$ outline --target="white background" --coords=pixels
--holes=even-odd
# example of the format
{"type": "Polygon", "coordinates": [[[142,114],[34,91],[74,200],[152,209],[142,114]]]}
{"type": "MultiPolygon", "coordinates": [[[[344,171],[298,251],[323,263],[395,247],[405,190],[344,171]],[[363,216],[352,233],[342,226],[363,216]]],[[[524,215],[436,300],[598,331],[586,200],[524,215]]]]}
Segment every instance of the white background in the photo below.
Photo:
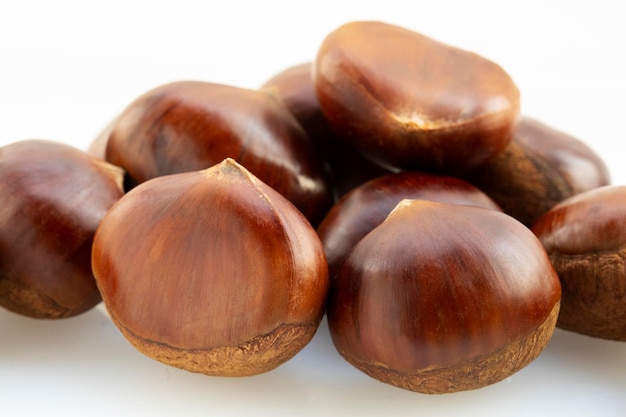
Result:
{"type": "MultiPolygon", "coordinates": [[[[0,145],[27,138],[54,139],[85,149],[102,128],[138,95],[161,84],[179,79],[196,79],[254,88],[286,67],[312,59],[325,35],[341,24],[352,20],[375,19],[404,26],[496,61],[510,73],[522,92],[522,111],[585,141],[606,161],[615,183],[626,183],[624,140],[626,81],[626,31],[620,2],[604,1],[368,1],[348,2],[315,0],[307,2],[249,1],[71,1],[0,1],[0,145]]],[[[558,330],[548,348],[534,363],[505,381],[480,390],[440,396],[417,394],[387,386],[363,375],[344,362],[331,345],[325,321],[311,344],[292,360],[269,374],[240,379],[213,378],[169,368],[136,352],[117,331],[100,307],[76,318],[53,322],[31,320],[0,310],[0,416],[40,415],[53,416],[103,415],[128,416],[303,416],[372,415],[553,416],[626,415],[626,344],[593,339],[558,330]]]]}

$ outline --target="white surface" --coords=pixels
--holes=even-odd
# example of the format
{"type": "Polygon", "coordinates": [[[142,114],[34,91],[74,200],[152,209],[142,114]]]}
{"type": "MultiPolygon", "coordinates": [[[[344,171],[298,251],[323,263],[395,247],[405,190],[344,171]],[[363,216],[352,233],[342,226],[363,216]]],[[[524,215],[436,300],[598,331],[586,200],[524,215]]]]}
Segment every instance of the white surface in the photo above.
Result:
{"type": "MultiPolygon", "coordinates": [[[[103,127],[136,96],[160,84],[181,79],[198,79],[254,88],[285,67],[312,59],[322,38],[341,23],[359,19],[377,19],[404,26],[483,55],[501,64],[514,78],[521,90],[523,111],[586,141],[607,163],[615,183],[626,183],[624,118],[626,113],[626,67],[624,48],[626,33],[619,1],[534,1],[504,2],[470,1],[276,2],[109,1],[96,3],[63,1],[3,1],[0,6],[0,145],[26,138],[54,139],[85,148],[103,127]]],[[[548,348],[534,363],[505,381],[480,390],[441,396],[416,394],[379,383],[356,371],[338,356],[330,341],[325,321],[312,343],[287,364],[265,375],[240,379],[213,378],[177,370],[142,356],[129,345],[102,311],[97,309],[78,317],[58,322],[36,321],[0,310],[0,416],[40,415],[53,416],[103,415],[128,416],[259,416],[414,415],[513,416],[546,415],[555,416],[626,415],[626,344],[597,340],[558,330],[548,348]]]]}

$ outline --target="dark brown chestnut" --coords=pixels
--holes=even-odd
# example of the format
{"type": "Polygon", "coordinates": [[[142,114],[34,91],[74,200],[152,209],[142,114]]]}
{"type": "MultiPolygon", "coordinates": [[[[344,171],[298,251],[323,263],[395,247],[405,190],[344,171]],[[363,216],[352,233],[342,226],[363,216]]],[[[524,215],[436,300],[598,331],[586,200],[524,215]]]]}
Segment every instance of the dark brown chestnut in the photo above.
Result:
{"type": "Polygon", "coordinates": [[[204,169],[219,163],[226,158],[233,158],[259,178],[295,204],[314,225],[318,223],[332,203],[332,197],[322,162],[306,133],[284,105],[273,95],[267,92],[197,81],[186,81],[167,84],[149,91],[131,103],[117,119],[109,136],[106,152],[106,160],[124,168],[137,184],[158,176],[204,169]]]}
{"type": "Polygon", "coordinates": [[[373,378],[402,388],[425,393],[443,393],[480,388],[504,379],[528,364],[540,354],[550,339],[557,319],[561,291],[559,281],[542,245],[529,229],[508,215],[484,208],[419,200],[403,200],[392,212],[385,221],[363,238],[349,254],[340,269],[329,299],[328,321],[332,339],[339,353],[349,362],[373,378]]]}
{"type": "Polygon", "coordinates": [[[562,283],[562,309],[556,326],[564,329],[599,338],[626,341],[626,233],[626,186],[606,186],[584,192],[569,198],[554,207],[542,216],[532,228],[546,249],[562,283]]]}
{"type": "Polygon", "coordinates": [[[321,44],[314,63],[313,80],[320,107],[337,134],[368,157],[384,165],[402,169],[433,170],[457,173],[479,165],[503,150],[513,137],[519,114],[519,91],[509,75],[498,65],[478,55],[449,46],[410,30],[382,22],[363,21],[348,23],[331,32],[321,44]]]}
{"type": "Polygon", "coordinates": [[[2,204],[0,211],[0,305],[14,312],[31,317],[52,319],[70,317],[84,312],[98,304],[101,300],[91,269],[91,247],[96,228],[107,211],[122,195],[123,170],[75,148],[58,142],[38,140],[24,140],[0,147],[0,200],[2,204]]]}
{"type": "Polygon", "coordinates": [[[328,287],[328,272],[321,242],[308,221],[290,202],[233,160],[228,160],[205,170],[163,176],[144,182],[126,194],[106,215],[97,231],[93,248],[93,268],[103,299],[112,319],[127,339],[141,352],[164,363],[190,371],[213,375],[238,376],[257,374],[273,369],[292,357],[311,340],[323,316],[328,287]]]}
{"type": "Polygon", "coordinates": [[[323,244],[328,263],[331,279],[347,254],[367,233],[383,222],[396,205],[404,199],[423,199],[447,203],[473,205],[496,210],[501,210],[488,196],[474,186],[459,178],[426,173],[405,171],[380,177],[355,188],[334,205],[320,224],[317,230],[323,244]]]}
{"type": "Polygon", "coordinates": [[[590,147],[580,140],[530,117],[522,117],[513,141],[503,152],[464,177],[489,195],[502,207],[503,211],[530,227],[546,212],[558,203],[578,193],[609,184],[610,176],[607,168],[603,161],[590,147]]]}
{"type": "Polygon", "coordinates": [[[336,136],[320,108],[314,88],[312,78],[312,63],[308,62],[285,69],[264,83],[261,88],[273,93],[282,101],[307,132],[325,160],[329,165],[335,197],[338,198],[357,186],[371,179],[391,173],[391,171],[363,157],[351,146],[336,136]]]}

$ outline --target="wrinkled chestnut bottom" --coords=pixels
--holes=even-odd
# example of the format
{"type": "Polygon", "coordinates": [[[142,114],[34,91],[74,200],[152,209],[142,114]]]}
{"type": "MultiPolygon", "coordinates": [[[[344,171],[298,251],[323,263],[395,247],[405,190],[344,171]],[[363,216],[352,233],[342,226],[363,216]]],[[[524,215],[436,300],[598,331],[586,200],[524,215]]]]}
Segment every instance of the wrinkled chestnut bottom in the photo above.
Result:
{"type": "Polygon", "coordinates": [[[171,366],[192,372],[215,376],[249,376],[263,373],[274,369],[294,356],[308,344],[317,330],[319,323],[297,324],[287,324],[279,326],[271,332],[254,338],[236,346],[227,346],[205,349],[184,349],[173,347],[153,341],[143,339],[121,324],[109,310],[109,315],[122,333],[137,350],[151,358],[171,366]]]}
{"type": "Polygon", "coordinates": [[[558,328],[597,338],[620,341],[626,341],[626,248],[622,248],[615,252],[596,253],[581,255],[569,255],[558,253],[551,254],[551,259],[559,275],[562,286],[562,305],[557,324],[558,328]]]}
{"type": "Polygon", "coordinates": [[[341,353],[344,358],[354,366],[371,377],[385,383],[409,390],[429,394],[441,394],[481,388],[503,380],[532,362],[543,350],[550,340],[554,331],[561,303],[557,303],[543,324],[535,331],[521,340],[510,344],[495,352],[470,360],[464,361],[454,366],[438,369],[418,370],[414,373],[410,374],[368,363],[341,353]]]}
{"type": "Polygon", "coordinates": [[[587,316],[580,315],[557,321],[557,325],[560,329],[595,338],[608,340],[621,341],[626,341],[626,320],[618,320],[619,327],[614,323],[603,321],[597,324],[593,323],[589,323],[587,316]]]}
{"type": "Polygon", "coordinates": [[[92,295],[84,299],[81,304],[69,308],[61,305],[52,298],[34,288],[17,281],[11,280],[0,272],[0,305],[8,310],[21,315],[33,318],[44,319],[58,319],[71,317],[83,313],[96,306],[101,300],[99,292],[94,291],[92,295]]]}

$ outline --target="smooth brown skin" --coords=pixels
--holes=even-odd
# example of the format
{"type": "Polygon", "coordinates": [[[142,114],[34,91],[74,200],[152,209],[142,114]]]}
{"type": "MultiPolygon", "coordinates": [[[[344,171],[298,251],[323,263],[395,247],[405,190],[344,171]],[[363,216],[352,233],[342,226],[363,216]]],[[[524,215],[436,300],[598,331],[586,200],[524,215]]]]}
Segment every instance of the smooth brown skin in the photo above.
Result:
{"type": "Polygon", "coordinates": [[[451,47],[409,30],[380,22],[367,21],[348,23],[331,32],[323,42],[315,59],[313,81],[320,106],[336,133],[371,159],[387,166],[398,168],[458,173],[477,166],[502,151],[513,137],[519,114],[519,91],[507,73],[494,63],[475,54],[451,47]]]}
{"type": "Polygon", "coordinates": [[[486,194],[462,179],[434,174],[407,171],[402,173],[390,174],[370,181],[356,188],[344,196],[339,202],[334,205],[317,229],[322,242],[329,265],[331,280],[349,251],[369,232],[382,223],[399,202],[405,199],[422,199],[447,203],[478,206],[499,211],[501,209],[486,194]]]}
{"type": "Polygon", "coordinates": [[[545,213],[560,202],[572,196],[610,183],[610,177],[607,167],[599,156],[587,145],[578,139],[555,129],[533,118],[523,116],[512,143],[499,155],[465,176],[467,180],[481,189],[491,197],[502,207],[503,211],[530,227],[545,213]]]}
{"type": "Polygon", "coordinates": [[[108,209],[122,196],[122,170],[79,150],[57,142],[37,140],[24,140],[0,148],[0,200],[2,204],[0,211],[0,305],[14,312],[31,317],[49,319],[71,317],[86,311],[98,304],[101,299],[91,269],[91,247],[95,230],[108,209]]]}
{"type": "Polygon", "coordinates": [[[314,230],[302,215],[283,197],[231,159],[206,170],[161,177],[144,183],[129,192],[106,216],[96,235],[93,254],[93,268],[106,306],[116,324],[139,350],[165,363],[195,372],[213,375],[251,375],[272,369],[293,356],[311,339],[323,315],[328,286],[328,273],[321,243],[314,230]]]}
{"type": "Polygon", "coordinates": [[[161,86],[136,99],[118,118],[109,137],[106,152],[107,160],[126,169],[130,177],[137,183],[163,175],[200,170],[214,165],[227,158],[233,158],[243,165],[260,179],[290,200],[314,225],[321,219],[332,203],[331,193],[322,163],[306,133],[282,103],[269,93],[230,86],[196,81],[184,81],[161,86]]]}
{"type": "Polygon", "coordinates": [[[561,292],[558,279],[541,244],[526,227],[503,213],[482,208],[418,200],[404,200],[385,221],[360,241],[342,264],[329,299],[328,321],[333,342],[340,353],[361,370],[385,382],[420,392],[439,393],[478,388],[505,378],[534,359],[546,345],[553,331],[561,292]]]}
{"type": "Polygon", "coordinates": [[[576,195],[560,203],[540,218],[532,229],[545,247],[562,283],[563,291],[562,308],[557,325],[564,329],[600,338],[626,341],[626,225],[626,186],[605,186],[576,195]]]}
{"type": "Polygon", "coordinates": [[[265,82],[261,88],[273,93],[281,100],[307,132],[328,164],[331,171],[333,188],[337,199],[358,185],[367,181],[390,173],[391,171],[363,157],[352,147],[336,136],[320,108],[313,85],[312,74],[312,62],[307,62],[286,69],[265,82]]]}

